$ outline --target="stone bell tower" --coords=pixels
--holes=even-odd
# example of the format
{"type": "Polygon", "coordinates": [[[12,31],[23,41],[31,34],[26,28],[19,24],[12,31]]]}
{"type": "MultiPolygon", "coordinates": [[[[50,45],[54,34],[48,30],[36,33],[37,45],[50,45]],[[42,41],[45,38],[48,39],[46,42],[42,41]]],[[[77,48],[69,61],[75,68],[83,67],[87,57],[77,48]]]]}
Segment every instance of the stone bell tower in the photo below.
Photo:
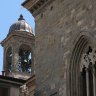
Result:
{"type": "Polygon", "coordinates": [[[4,55],[3,70],[5,72],[5,76],[10,76],[16,78],[24,79],[28,79],[30,76],[34,74],[34,54],[33,56],[34,44],[35,42],[34,41],[35,39],[33,34],[32,29],[30,26],[25,20],[21,14],[20,17],[18,20],[18,21],[11,25],[10,30],[9,28],[9,32],[6,38],[2,41],[1,45],[3,46],[4,50],[4,55]]]}

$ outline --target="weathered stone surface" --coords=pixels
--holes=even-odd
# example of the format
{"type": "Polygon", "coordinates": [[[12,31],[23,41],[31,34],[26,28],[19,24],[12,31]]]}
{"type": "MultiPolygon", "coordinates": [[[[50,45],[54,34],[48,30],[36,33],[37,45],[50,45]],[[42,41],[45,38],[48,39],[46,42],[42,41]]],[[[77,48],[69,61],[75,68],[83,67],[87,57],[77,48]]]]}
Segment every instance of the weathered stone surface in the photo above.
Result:
{"type": "MultiPolygon", "coordinates": [[[[96,28],[96,5],[96,1],[94,0],[54,0],[53,2],[43,7],[43,9],[35,16],[36,28],[36,47],[35,52],[36,68],[35,66],[36,74],[36,82],[37,90],[43,94],[42,92],[44,92],[48,95],[44,95],[45,96],[54,96],[45,92],[48,87],[50,91],[49,93],[53,90],[54,88],[58,95],[55,96],[79,96],[77,91],[76,93],[75,91],[70,95],[68,84],[69,79],[68,71],[69,73],[71,72],[69,68],[70,64],[70,59],[72,55],[73,50],[78,39],[82,34],[85,34],[87,36],[91,36],[88,34],[95,34],[96,28]]],[[[75,86],[74,82],[72,86],[75,86]]],[[[43,96],[43,95],[37,95],[39,96],[43,96]]],[[[94,38],[96,38],[95,35],[94,38]]]]}

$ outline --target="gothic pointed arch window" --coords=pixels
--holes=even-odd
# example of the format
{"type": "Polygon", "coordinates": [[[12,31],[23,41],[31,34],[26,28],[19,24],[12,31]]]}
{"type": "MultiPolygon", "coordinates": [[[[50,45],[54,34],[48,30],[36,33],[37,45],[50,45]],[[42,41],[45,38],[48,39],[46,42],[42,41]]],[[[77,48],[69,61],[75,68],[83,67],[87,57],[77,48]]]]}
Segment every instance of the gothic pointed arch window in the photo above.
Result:
{"type": "Polygon", "coordinates": [[[12,49],[13,48],[9,47],[6,54],[6,61],[7,65],[6,70],[8,73],[12,71],[12,49]]]}
{"type": "Polygon", "coordinates": [[[20,72],[24,72],[31,73],[32,69],[32,54],[30,46],[24,44],[20,46],[19,51],[19,58],[18,65],[18,69],[20,72]]]}
{"type": "Polygon", "coordinates": [[[80,37],[76,43],[76,44],[72,52],[72,55],[70,59],[70,65],[69,67],[70,71],[68,72],[69,74],[68,80],[69,78],[68,86],[69,90],[68,93],[69,91],[69,96],[96,96],[96,47],[94,41],[93,43],[94,38],[88,35],[88,37],[84,35],[80,36],[80,37]]]}
{"type": "Polygon", "coordinates": [[[96,96],[96,49],[91,47],[92,46],[88,46],[88,47],[87,51],[83,53],[81,63],[80,69],[81,73],[81,94],[82,92],[81,96],[96,96]]]}

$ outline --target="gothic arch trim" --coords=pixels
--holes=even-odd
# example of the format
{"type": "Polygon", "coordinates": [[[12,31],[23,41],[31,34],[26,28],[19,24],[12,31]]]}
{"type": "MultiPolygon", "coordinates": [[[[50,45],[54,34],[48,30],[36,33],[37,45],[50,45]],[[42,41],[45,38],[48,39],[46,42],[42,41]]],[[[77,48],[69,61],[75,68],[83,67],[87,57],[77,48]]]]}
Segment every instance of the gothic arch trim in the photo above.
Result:
{"type": "Polygon", "coordinates": [[[86,49],[86,47],[89,43],[90,40],[87,36],[83,35],[79,38],[79,39],[75,45],[74,50],[73,48],[72,55],[70,60],[69,71],[69,92],[70,92],[69,96],[79,96],[79,86],[78,79],[79,77],[78,76],[79,64],[81,55],[84,49],[85,47],[86,49]]]}

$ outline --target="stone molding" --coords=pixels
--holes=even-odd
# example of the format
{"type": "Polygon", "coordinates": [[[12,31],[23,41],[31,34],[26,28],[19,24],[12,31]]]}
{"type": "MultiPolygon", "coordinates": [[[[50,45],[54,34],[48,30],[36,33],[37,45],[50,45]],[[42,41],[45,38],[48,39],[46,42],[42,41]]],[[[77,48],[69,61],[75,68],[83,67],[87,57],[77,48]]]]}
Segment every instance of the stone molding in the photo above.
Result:
{"type": "Polygon", "coordinates": [[[19,36],[17,37],[21,36],[20,37],[28,38],[32,38],[30,39],[35,40],[35,36],[34,35],[27,32],[14,32],[12,33],[5,38],[1,43],[2,47],[5,43],[6,42],[11,38],[14,36],[19,36]]]}
{"type": "Polygon", "coordinates": [[[34,17],[40,13],[41,13],[41,10],[46,6],[47,6],[55,0],[28,0],[24,2],[23,1],[22,6],[26,8],[31,12],[34,17]]]}

